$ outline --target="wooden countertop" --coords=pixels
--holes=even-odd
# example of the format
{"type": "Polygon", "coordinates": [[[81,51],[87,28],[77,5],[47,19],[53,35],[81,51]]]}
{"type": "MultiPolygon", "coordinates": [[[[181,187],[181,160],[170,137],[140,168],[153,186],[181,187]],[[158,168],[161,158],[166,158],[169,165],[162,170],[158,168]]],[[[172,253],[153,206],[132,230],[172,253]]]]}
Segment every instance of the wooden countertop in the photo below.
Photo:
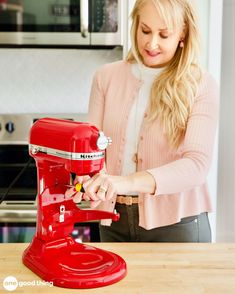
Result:
{"type": "MultiPolygon", "coordinates": [[[[111,294],[129,293],[133,294],[138,293],[144,294],[155,293],[186,294],[217,293],[222,294],[235,293],[235,244],[223,244],[219,243],[207,244],[184,243],[180,244],[174,243],[88,243],[91,245],[111,251],[116,253],[123,257],[127,263],[128,272],[126,277],[117,283],[104,287],[92,289],[70,289],[60,288],[55,286],[51,287],[44,285],[38,286],[25,286],[19,287],[11,293],[92,293],[98,294],[113,293],[111,294]]],[[[3,288],[3,281],[6,276],[14,276],[18,281],[40,281],[40,278],[23,265],[21,260],[23,251],[29,244],[0,244],[0,293],[10,293],[3,288]]]]}

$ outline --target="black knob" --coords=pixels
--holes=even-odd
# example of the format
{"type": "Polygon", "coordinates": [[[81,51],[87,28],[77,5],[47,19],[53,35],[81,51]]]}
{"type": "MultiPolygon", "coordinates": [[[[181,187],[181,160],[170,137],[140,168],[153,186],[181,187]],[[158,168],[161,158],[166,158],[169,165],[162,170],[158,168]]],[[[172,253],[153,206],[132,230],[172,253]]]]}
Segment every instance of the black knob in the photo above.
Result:
{"type": "Polygon", "coordinates": [[[6,131],[10,133],[14,132],[15,128],[14,123],[10,121],[11,122],[6,123],[5,127],[6,131]]]}

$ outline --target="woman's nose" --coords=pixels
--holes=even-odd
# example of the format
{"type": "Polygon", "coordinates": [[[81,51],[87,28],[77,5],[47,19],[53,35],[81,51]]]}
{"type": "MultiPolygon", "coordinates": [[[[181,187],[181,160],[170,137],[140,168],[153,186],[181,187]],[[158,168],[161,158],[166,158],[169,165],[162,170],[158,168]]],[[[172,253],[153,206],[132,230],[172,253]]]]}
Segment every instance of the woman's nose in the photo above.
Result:
{"type": "Polygon", "coordinates": [[[158,37],[156,35],[152,35],[147,44],[148,49],[154,50],[152,49],[158,49],[159,47],[158,37]]]}

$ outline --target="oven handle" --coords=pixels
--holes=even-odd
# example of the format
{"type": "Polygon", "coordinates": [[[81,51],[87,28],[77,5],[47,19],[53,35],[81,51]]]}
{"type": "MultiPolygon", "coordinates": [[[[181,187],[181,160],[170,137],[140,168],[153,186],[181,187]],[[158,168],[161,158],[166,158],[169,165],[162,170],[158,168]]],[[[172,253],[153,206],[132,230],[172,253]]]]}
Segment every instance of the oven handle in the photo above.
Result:
{"type": "MultiPolygon", "coordinates": [[[[15,203],[10,201],[9,205],[8,202],[3,202],[0,206],[0,223],[5,222],[13,223],[16,222],[21,223],[36,222],[37,216],[37,206],[35,202],[34,204],[22,201],[22,202],[19,206],[15,203]],[[13,207],[8,207],[11,206],[13,207]]],[[[90,208],[89,203],[89,201],[82,201],[81,203],[77,204],[77,207],[81,209],[88,209],[90,208]]]]}
{"type": "Polygon", "coordinates": [[[89,1],[87,0],[80,0],[80,27],[81,35],[83,38],[87,38],[88,36],[89,17],[89,1]]]}
{"type": "Polygon", "coordinates": [[[37,210],[38,209],[27,209],[23,210],[19,209],[20,210],[8,209],[1,209],[0,212],[0,222],[7,222],[11,223],[14,222],[23,223],[32,222],[36,222],[37,210]]]}

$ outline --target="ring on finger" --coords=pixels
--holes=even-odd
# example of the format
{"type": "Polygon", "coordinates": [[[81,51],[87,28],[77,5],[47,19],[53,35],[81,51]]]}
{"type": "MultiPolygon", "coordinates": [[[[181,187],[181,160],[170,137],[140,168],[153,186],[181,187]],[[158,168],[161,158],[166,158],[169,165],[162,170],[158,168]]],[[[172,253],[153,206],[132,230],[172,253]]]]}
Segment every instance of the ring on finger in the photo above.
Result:
{"type": "Polygon", "coordinates": [[[102,186],[101,185],[98,191],[98,192],[102,193],[106,193],[107,191],[108,190],[104,187],[102,186]]]}

